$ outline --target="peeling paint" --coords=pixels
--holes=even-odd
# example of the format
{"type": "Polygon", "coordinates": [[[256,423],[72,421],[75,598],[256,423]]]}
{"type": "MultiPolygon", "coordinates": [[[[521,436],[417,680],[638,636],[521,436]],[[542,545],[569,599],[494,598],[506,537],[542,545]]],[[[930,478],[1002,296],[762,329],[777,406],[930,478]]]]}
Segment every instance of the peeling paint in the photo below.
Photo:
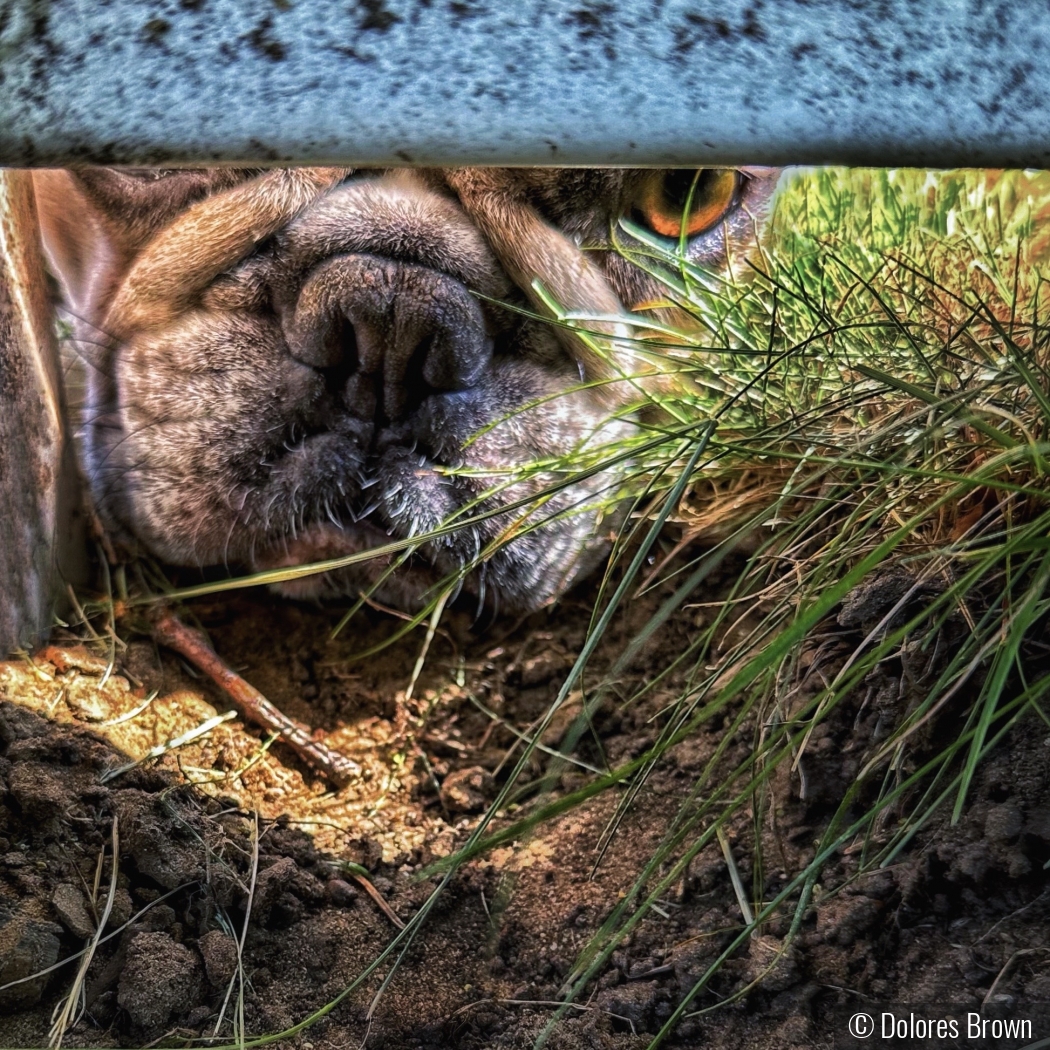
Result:
{"type": "Polygon", "coordinates": [[[5,110],[0,133],[0,164],[281,162],[394,164],[536,163],[607,164],[817,163],[1050,166],[1050,6],[955,0],[781,0],[722,0],[716,7],[696,0],[519,0],[513,5],[484,0],[345,0],[323,8],[298,0],[174,0],[148,5],[128,0],[0,0],[0,74],[5,110]]]}

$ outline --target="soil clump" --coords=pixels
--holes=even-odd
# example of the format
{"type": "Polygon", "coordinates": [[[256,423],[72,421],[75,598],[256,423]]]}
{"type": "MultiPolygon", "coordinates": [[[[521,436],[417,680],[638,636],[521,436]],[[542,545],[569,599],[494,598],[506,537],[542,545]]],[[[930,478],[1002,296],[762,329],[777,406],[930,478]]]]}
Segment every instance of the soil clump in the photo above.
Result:
{"type": "MultiPolygon", "coordinates": [[[[69,992],[85,945],[96,944],[83,984],[83,1016],[63,1037],[65,1047],[183,1045],[188,1038],[285,1031],[337,999],[439,885],[428,866],[464,842],[506,775],[520,741],[548,708],[582,644],[594,594],[586,590],[521,623],[480,630],[467,612],[447,616],[411,689],[421,636],[410,635],[364,661],[349,659],[391,632],[391,618],[369,611],[350,637],[329,638],[338,614],[248,593],[190,607],[222,657],[290,715],[317,728],[364,767],[360,782],[336,793],[276,744],[233,720],[159,758],[142,759],[155,747],[226,709],[221,694],[141,636],[117,653],[116,669],[78,639],[61,639],[32,659],[0,666],[0,1046],[44,1047],[56,1003],[69,992]]],[[[787,912],[738,949],[697,997],[665,1047],[835,1046],[840,1009],[883,1003],[1026,1003],[1050,1000],[1050,897],[1043,868],[1050,860],[1050,730],[1033,718],[1020,723],[979,771],[962,820],[953,828],[939,811],[889,867],[861,874],[862,848],[845,850],[830,860],[795,937],[787,912]]],[[[707,723],[658,765],[597,864],[596,848],[616,810],[619,790],[607,791],[455,872],[385,988],[388,959],[350,995],[282,1045],[321,1048],[528,1048],[548,1023],[576,958],[633,882],[730,724],[707,723]]],[[[549,1037],[550,1050],[642,1050],[743,925],[723,852],[715,845],[699,854],[672,892],[617,951],[549,1037]]],[[[884,679],[817,728],[798,772],[774,777],[758,878],[767,900],[807,861],[883,721],[909,696],[890,666],[884,679]]],[[[672,672],[637,705],[609,695],[548,799],[585,784],[591,773],[644,753],[682,682],[672,672]]],[[[637,681],[653,680],[687,645],[702,611],[685,608],[655,634],[628,672],[637,681]]],[[[656,587],[616,619],[592,665],[594,678],[613,663],[667,594],[656,587]]],[[[742,811],[726,840],[745,887],[754,884],[755,825],[742,811]]],[[[728,741],[722,763],[741,763],[754,742],[749,724],[728,741]]],[[[547,729],[542,744],[555,750],[580,706],[576,700],[547,729]]],[[[860,595],[835,629],[860,631],[869,616],[860,595]]],[[[537,796],[524,791],[492,827],[527,813],[537,796]]],[[[525,782],[540,784],[548,756],[539,752],[525,782]]]]}

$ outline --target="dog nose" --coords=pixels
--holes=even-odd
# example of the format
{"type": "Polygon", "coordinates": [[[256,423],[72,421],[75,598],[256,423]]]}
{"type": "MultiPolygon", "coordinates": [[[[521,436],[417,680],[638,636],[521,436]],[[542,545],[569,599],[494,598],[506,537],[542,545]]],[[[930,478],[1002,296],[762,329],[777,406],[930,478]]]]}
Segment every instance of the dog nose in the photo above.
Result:
{"type": "Polygon", "coordinates": [[[296,359],[315,368],[327,370],[342,383],[342,397],[352,414],[365,418],[400,419],[432,393],[468,389],[478,381],[492,357],[492,343],[480,305],[459,280],[434,269],[365,253],[334,256],[311,270],[292,309],[285,313],[282,324],[289,351],[296,359]]]}

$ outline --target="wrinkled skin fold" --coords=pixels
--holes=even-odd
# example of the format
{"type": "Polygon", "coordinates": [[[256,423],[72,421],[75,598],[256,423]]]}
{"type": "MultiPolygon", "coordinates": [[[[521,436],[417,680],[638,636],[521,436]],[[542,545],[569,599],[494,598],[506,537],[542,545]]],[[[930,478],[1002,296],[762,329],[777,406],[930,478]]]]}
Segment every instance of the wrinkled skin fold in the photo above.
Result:
{"type": "MultiPolygon", "coordinates": [[[[88,386],[81,434],[81,462],[95,509],[108,531],[128,550],[142,549],[172,565],[270,568],[338,557],[433,531],[450,519],[483,519],[426,542],[392,574],[390,560],[379,559],[283,585],[290,596],[352,594],[378,583],[379,600],[416,608],[434,583],[469,566],[465,587],[497,610],[529,611],[551,601],[598,561],[614,528],[619,466],[568,483],[549,462],[631,436],[637,387],[615,378],[639,370],[621,324],[607,323],[611,358],[571,331],[533,319],[545,293],[567,308],[612,317],[660,296],[657,283],[610,248],[616,221],[653,196],[654,173],[641,171],[468,169],[451,171],[309,169],[161,172],[88,169],[36,173],[43,242],[73,323],[88,386]],[[530,510],[518,505],[557,483],[563,486],[530,510]]],[[[745,259],[770,198],[775,172],[742,173],[716,224],[688,238],[689,256],[712,268],[745,259]]]]}

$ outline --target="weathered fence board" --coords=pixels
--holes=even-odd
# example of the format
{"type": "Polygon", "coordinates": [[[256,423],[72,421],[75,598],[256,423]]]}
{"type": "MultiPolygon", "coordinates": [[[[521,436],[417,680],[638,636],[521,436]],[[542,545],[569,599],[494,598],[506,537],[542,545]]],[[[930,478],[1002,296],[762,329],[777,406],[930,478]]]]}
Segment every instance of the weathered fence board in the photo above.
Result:
{"type": "Polygon", "coordinates": [[[1012,0],[719,0],[355,0],[328,4],[286,0],[106,0],[0,0],[0,90],[4,100],[0,164],[330,161],[381,164],[551,163],[574,164],[849,163],[1044,167],[1050,154],[1050,5],[1012,0]]]}

